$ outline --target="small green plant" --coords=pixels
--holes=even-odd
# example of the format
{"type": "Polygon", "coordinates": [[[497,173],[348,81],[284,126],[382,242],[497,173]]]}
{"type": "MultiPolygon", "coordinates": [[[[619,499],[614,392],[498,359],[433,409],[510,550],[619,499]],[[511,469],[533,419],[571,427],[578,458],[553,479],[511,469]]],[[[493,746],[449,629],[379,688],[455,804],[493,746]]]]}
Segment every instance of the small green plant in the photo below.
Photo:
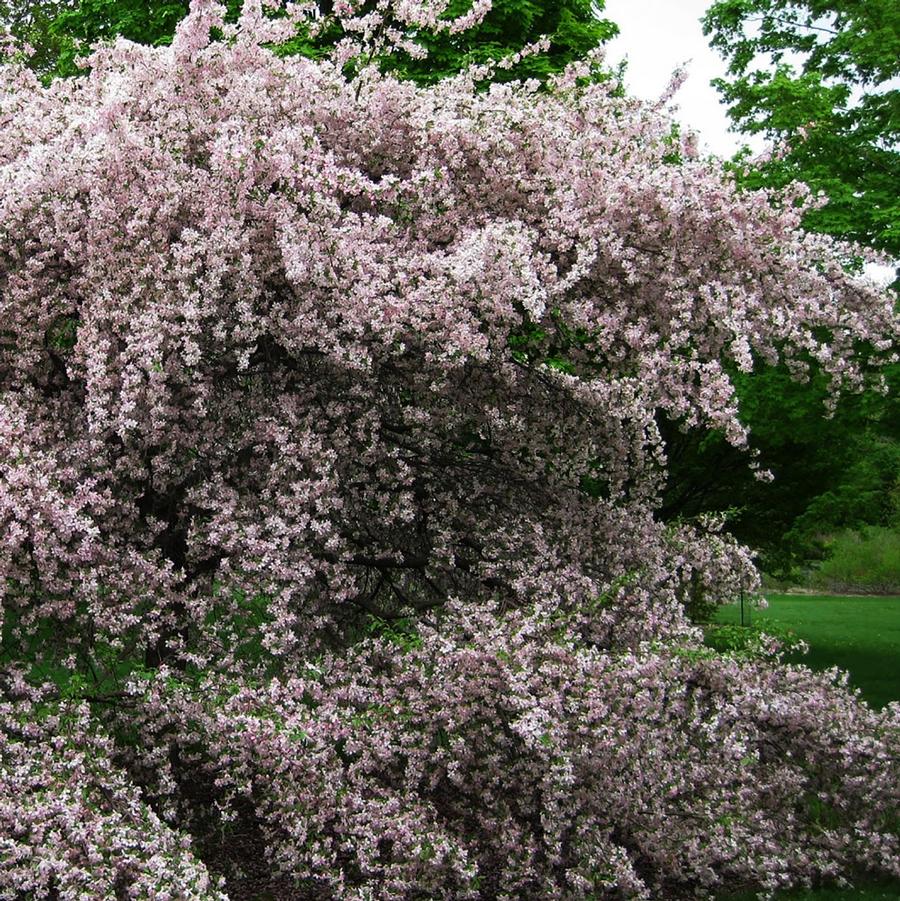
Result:
{"type": "Polygon", "coordinates": [[[392,620],[387,620],[371,614],[367,624],[366,630],[370,636],[382,638],[398,646],[405,652],[422,647],[422,641],[415,627],[414,621],[409,618],[403,618],[392,620]]]}
{"type": "Polygon", "coordinates": [[[77,333],[78,319],[71,317],[58,317],[47,331],[47,340],[50,347],[57,351],[66,351],[70,350],[75,346],[77,339],[77,333]]]}
{"type": "Polygon", "coordinates": [[[805,649],[805,644],[794,631],[778,623],[767,621],[761,625],[744,626],[736,624],[709,624],[704,631],[704,644],[717,651],[744,657],[771,657],[805,649]]]}

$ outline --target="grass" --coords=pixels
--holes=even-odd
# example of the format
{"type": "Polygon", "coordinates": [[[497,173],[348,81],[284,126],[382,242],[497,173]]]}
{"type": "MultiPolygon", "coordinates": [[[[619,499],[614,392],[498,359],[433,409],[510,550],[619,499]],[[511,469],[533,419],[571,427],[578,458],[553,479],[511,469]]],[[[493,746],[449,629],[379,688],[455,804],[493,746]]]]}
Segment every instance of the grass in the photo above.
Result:
{"type": "MultiPolygon", "coordinates": [[[[859,688],[864,699],[873,706],[881,707],[893,700],[900,700],[900,597],[863,597],[769,594],[769,609],[752,611],[753,625],[763,625],[768,622],[790,629],[810,645],[808,655],[791,655],[789,661],[804,663],[814,669],[820,670],[835,666],[850,672],[850,684],[859,688]]],[[[738,605],[730,605],[717,610],[716,622],[736,624],[740,622],[740,611],[738,605]]]]}
{"type": "MultiPolygon", "coordinates": [[[[881,707],[893,700],[900,700],[900,597],[864,597],[768,594],[769,609],[752,612],[753,623],[764,627],[766,622],[790,629],[810,645],[808,655],[793,655],[790,659],[820,670],[835,666],[850,672],[850,684],[859,689],[863,698],[872,706],[881,707]]],[[[777,896],[778,901],[898,901],[900,897],[900,880],[874,880],[868,877],[852,889],[826,888],[780,892],[777,896]]],[[[740,623],[740,608],[736,605],[718,608],[716,622],[733,624],[740,623]]],[[[757,896],[753,893],[726,896],[722,901],[750,901],[757,896]]]]}
{"type": "MultiPolygon", "coordinates": [[[[887,880],[869,881],[858,887],[844,889],[832,888],[802,889],[780,892],[776,896],[777,901],[897,901],[900,896],[900,881],[891,881],[887,880]]],[[[753,892],[723,896],[722,901],[756,901],[758,895],[753,892]]]]}

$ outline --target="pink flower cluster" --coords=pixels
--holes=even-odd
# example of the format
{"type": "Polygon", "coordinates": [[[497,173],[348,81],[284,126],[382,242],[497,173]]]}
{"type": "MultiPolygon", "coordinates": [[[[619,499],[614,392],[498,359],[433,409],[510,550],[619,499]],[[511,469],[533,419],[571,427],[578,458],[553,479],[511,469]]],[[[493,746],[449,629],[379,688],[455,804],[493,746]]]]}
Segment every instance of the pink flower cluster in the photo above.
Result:
{"type": "MultiPolygon", "coordinates": [[[[19,726],[50,704],[3,693],[1,799],[26,798],[11,866],[0,870],[0,893],[77,890],[82,879],[215,893],[176,832],[203,833],[219,802],[263,831],[276,869],[346,897],[404,897],[420,891],[491,897],[645,896],[664,887],[792,881],[860,862],[897,866],[875,789],[887,785],[886,721],[807,672],[705,659],[683,611],[690,590],[723,599],[755,581],[749,553],[702,524],[665,525],[655,515],[666,464],[658,414],[745,441],[728,373],[759,358],[826,370],[836,389],[861,385],[860,347],[871,360],[889,359],[898,328],[890,297],[840,267],[834,243],[799,231],[804,195],[739,194],[720,167],[672,141],[666,117],[571,69],[541,91],[513,83],[479,91],[473,71],[425,91],[365,68],[348,84],[337,64],[278,57],[259,45],[281,29],[250,3],[236,28],[225,28],[218,4],[197,0],[169,49],[121,43],[95,51],[88,76],[43,87],[17,63],[0,66],[0,599],[4,659],[17,654],[41,671],[89,674],[100,696],[137,660],[182,674],[110,706],[108,734],[79,707],[62,707],[25,736],[19,726]],[[424,630],[404,656],[377,644],[348,651],[371,622],[400,620],[424,630]],[[843,824],[832,831],[809,818],[823,804],[843,824]],[[27,876],[34,849],[50,842],[41,875],[27,876]],[[198,671],[211,681],[199,694],[182,686],[198,671]],[[184,790],[190,779],[209,779],[205,797],[184,790]],[[324,654],[321,679],[297,675],[324,654]]],[[[398,7],[403,22],[447,6],[415,2],[398,7]]]]}
{"type": "Polygon", "coordinates": [[[205,866],[192,853],[190,836],[168,827],[144,800],[140,788],[110,761],[114,751],[111,741],[100,732],[86,704],[48,702],[22,685],[4,683],[0,711],[0,898],[5,900],[62,898],[74,901],[95,901],[99,898],[177,898],[186,901],[226,901],[227,896],[217,889],[205,866]]]}
{"type": "Polygon", "coordinates": [[[511,614],[499,625],[496,610],[467,610],[438,630],[424,628],[412,648],[377,639],[322,658],[296,675],[258,687],[230,685],[215,677],[194,690],[160,677],[141,687],[142,708],[126,718],[129,729],[139,722],[140,739],[124,762],[155,805],[169,810],[175,823],[206,816],[222,831],[246,829],[247,817],[261,830],[272,872],[315,898],[653,898],[710,897],[728,886],[753,885],[768,890],[869,867],[900,874],[896,832],[899,705],[877,715],[866,708],[832,675],[733,659],[685,646],[649,647],[613,654],[593,649],[565,632],[557,619],[511,614]],[[205,805],[198,811],[196,785],[207,786],[205,805]]]}

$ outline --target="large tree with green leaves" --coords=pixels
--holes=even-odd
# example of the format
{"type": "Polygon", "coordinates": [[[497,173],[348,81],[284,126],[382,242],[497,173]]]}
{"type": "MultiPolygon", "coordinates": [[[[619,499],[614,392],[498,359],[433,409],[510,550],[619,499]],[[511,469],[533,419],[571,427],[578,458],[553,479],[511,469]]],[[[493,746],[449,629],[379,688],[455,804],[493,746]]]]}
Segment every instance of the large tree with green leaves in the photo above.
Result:
{"type": "MultiPolygon", "coordinates": [[[[466,64],[491,62],[515,53],[544,35],[551,40],[546,53],[527,55],[514,66],[500,71],[498,80],[536,78],[543,80],[572,61],[586,57],[590,50],[616,34],[615,24],[601,18],[603,0],[493,0],[490,11],[476,27],[461,32],[415,30],[415,41],[429,51],[425,60],[399,51],[384,58],[384,67],[421,84],[432,84],[461,70],[466,64]]],[[[77,74],[77,60],[93,43],[121,36],[137,43],[156,46],[170,43],[177,24],[188,13],[189,0],[148,3],[143,0],[44,0],[35,4],[29,0],[0,1],[0,21],[7,21],[16,35],[29,41],[37,49],[31,64],[47,78],[77,74]]],[[[282,53],[296,53],[315,58],[323,56],[345,35],[341,18],[334,16],[332,0],[318,0],[317,13],[309,17],[318,24],[315,36],[301,27],[295,39],[278,49],[282,53]]],[[[472,7],[472,0],[459,0],[448,7],[446,18],[458,17],[472,7]]],[[[241,4],[238,0],[226,0],[229,19],[236,20],[241,4]]],[[[274,14],[285,4],[274,3],[274,14]]],[[[352,4],[362,10],[365,2],[352,4]]]]}
{"type": "Polygon", "coordinates": [[[828,195],[828,205],[807,215],[806,224],[811,229],[860,242],[900,257],[900,204],[897,189],[900,179],[900,91],[896,82],[900,73],[900,6],[893,0],[720,0],[712,5],[704,19],[704,31],[729,63],[726,77],[715,82],[738,129],[749,134],[761,134],[781,144],[785,151],[763,164],[754,165],[747,184],[777,186],[797,179],[828,195]]]}
{"type": "MultiPolygon", "coordinates": [[[[737,157],[734,173],[746,188],[781,188],[796,180],[827,196],[827,204],[806,212],[804,226],[900,257],[900,207],[896,195],[900,177],[900,93],[895,86],[900,67],[900,8],[889,0],[862,3],[836,0],[718,0],[704,17],[704,31],[728,62],[727,75],[715,83],[729,107],[729,115],[739,132],[766,136],[777,147],[768,159],[750,160],[746,152],[737,157]]],[[[825,390],[818,377],[799,385],[787,371],[758,363],[754,374],[737,380],[742,419],[750,427],[753,442],[775,477],[771,483],[753,483],[738,456],[717,435],[690,441],[673,432],[669,447],[673,462],[665,509],[670,516],[688,516],[702,509],[732,508],[732,528],[745,541],[760,549],[767,569],[783,572],[819,553],[821,535],[869,522],[888,523],[896,516],[895,489],[900,477],[900,416],[894,390],[886,396],[872,392],[844,399],[831,420],[822,419],[825,390]]],[[[847,249],[843,262],[858,266],[858,254],[847,249]]],[[[894,369],[887,374],[895,390],[900,376],[894,369]]]]}

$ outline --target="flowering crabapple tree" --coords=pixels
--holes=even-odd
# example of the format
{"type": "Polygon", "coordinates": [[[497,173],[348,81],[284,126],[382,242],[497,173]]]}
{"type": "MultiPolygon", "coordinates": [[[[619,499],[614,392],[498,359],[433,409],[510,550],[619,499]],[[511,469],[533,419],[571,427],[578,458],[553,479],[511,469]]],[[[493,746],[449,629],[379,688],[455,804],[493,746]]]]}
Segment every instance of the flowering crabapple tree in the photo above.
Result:
{"type": "MultiPolygon", "coordinates": [[[[801,232],[805,193],[740,194],[716,163],[697,158],[688,139],[674,143],[663,108],[621,98],[585,64],[538,85],[513,83],[482,89],[483,68],[423,90],[362,65],[348,82],[341,67],[361,47],[341,46],[330,63],[278,57],[266,48],[291,32],[251,1],[234,27],[211,0],[196,0],[167,49],[120,42],[94,51],[89,76],[44,87],[18,63],[0,69],[0,610],[3,618],[0,711],[0,898],[509,898],[680,898],[749,886],[763,890],[873,870],[900,875],[895,813],[900,709],[869,710],[838,676],[780,663],[774,645],[722,656],[705,647],[683,612],[690,591],[725,600],[755,579],[749,553],[705,523],[663,524],[656,515],[667,462],[657,418],[722,431],[737,447],[746,442],[728,374],[760,359],[829,372],[835,392],[863,384],[863,364],[889,358],[898,327],[889,297],[839,267],[831,239],[801,232]]],[[[390,15],[435,27],[445,4],[403,2],[390,15]]],[[[347,33],[382,35],[383,4],[361,17],[344,3],[347,33]]]]}

